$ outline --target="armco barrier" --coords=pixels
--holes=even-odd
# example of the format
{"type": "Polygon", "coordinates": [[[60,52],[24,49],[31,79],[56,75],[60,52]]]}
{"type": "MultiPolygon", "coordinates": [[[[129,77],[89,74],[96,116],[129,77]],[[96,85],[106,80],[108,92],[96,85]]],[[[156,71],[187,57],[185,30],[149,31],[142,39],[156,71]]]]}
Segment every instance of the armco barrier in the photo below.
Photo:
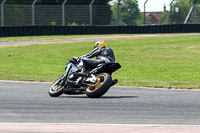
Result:
{"type": "Polygon", "coordinates": [[[20,36],[31,36],[50,35],[75,35],[94,34],[138,34],[157,33],[195,33],[200,32],[200,24],[179,24],[175,25],[166,25],[136,26],[17,26],[13,27],[9,26],[0,27],[0,37],[20,36]]]}

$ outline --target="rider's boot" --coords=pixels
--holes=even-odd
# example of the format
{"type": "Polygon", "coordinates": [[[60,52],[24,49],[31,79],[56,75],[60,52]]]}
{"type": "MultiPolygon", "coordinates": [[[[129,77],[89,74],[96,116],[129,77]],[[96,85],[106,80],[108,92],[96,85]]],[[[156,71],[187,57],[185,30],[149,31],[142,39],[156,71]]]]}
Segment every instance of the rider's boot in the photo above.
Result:
{"type": "Polygon", "coordinates": [[[119,80],[116,79],[112,80],[112,82],[111,86],[112,86],[118,83],[118,81],[119,80]]]}

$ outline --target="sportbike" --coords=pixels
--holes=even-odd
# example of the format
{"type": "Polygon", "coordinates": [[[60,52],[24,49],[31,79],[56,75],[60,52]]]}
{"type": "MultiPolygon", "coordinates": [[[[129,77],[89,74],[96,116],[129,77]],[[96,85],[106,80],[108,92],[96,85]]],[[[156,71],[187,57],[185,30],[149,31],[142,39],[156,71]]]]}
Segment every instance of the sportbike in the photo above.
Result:
{"type": "Polygon", "coordinates": [[[113,72],[114,72],[120,68],[122,66],[118,63],[105,63],[97,66],[96,68],[92,69],[88,69],[87,73],[81,73],[77,66],[78,65],[78,61],[74,58],[70,59],[65,68],[66,73],[56,80],[54,81],[49,90],[49,95],[52,97],[57,97],[63,94],[74,95],[81,94],[85,94],[90,98],[98,98],[102,96],[108,91],[110,87],[117,83],[117,79],[113,80],[111,76],[113,72]]]}

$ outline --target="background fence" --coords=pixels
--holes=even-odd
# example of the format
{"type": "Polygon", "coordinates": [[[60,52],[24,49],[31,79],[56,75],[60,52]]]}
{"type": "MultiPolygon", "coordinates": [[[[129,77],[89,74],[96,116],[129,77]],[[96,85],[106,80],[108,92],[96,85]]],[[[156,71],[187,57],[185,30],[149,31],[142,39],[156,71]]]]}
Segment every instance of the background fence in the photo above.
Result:
{"type": "MultiPolygon", "coordinates": [[[[125,23],[123,23],[121,19],[125,17],[120,15],[121,14],[129,14],[129,11],[119,11],[119,20],[118,21],[117,15],[118,11],[114,11],[110,5],[91,5],[93,6],[87,5],[63,5],[65,6],[59,5],[17,5],[5,4],[1,4],[0,8],[0,12],[1,16],[0,18],[1,26],[29,26],[33,25],[40,26],[74,26],[81,25],[79,26],[98,25],[128,25],[125,23]]],[[[190,9],[181,9],[179,7],[177,12],[175,11],[177,7],[174,6],[172,10],[173,11],[170,17],[173,22],[169,22],[170,20],[163,22],[161,21],[155,24],[183,24],[188,14],[190,9]]],[[[200,4],[196,4],[195,13],[194,15],[194,11],[190,12],[187,23],[200,24],[200,4]]],[[[149,21],[153,18],[157,17],[158,13],[152,12],[146,12],[147,23],[145,23],[149,25],[153,24],[149,21]]],[[[134,21],[140,21],[139,23],[127,24],[130,25],[143,25],[143,17],[139,20],[134,21]]],[[[158,12],[161,14],[157,21],[163,16],[170,13],[168,11],[158,12]]],[[[139,14],[143,15],[143,13],[139,14]]]]}
{"type": "Polygon", "coordinates": [[[2,5],[1,8],[1,15],[0,19],[2,27],[3,26],[28,26],[33,25],[44,26],[55,26],[55,25],[59,26],[63,26],[67,25],[71,26],[80,25],[109,25],[110,23],[111,17],[110,6],[108,5],[93,5],[92,8],[88,5],[65,5],[64,8],[64,13],[62,5],[35,5],[34,8],[34,12],[32,5],[4,5],[3,10],[3,14],[2,11],[2,5]],[[92,20],[92,23],[89,22],[92,20]]]}
{"type": "Polygon", "coordinates": [[[145,21],[143,24],[143,13],[139,12],[139,8],[137,11],[132,11],[132,6],[130,9],[124,8],[120,8],[120,3],[114,6],[109,4],[99,5],[96,4],[92,5],[93,0],[86,0],[89,2],[84,5],[68,5],[64,2],[68,0],[61,0],[61,3],[53,5],[40,5],[33,2],[38,0],[28,0],[32,3],[25,5],[8,4],[4,2],[8,1],[10,0],[0,0],[1,5],[0,8],[0,37],[13,36],[21,36],[44,35],[64,35],[87,34],[131,34],[138,33],[136,34],[145,33],[177,33],[196,32],[200,32],[200,5],[196,3],[197,4],[188,3],[187,9],[183,8],[184,7],[178,8],[176,7],[181,6],[175,3],[172,7],[170,12],[165,10],[162,12],[147,12],[146,15],[147,24],[145,21]],[[134,15],[135,12],[138,12],[139,17],[133,21],[134,15]],[[151,22],[154,17],[158,23],[156,25],[151,22]],[[161,19],[155,18],[160,14],[161,19]],[[187,16],[188,16],[187,21],[184,25],[184,23],[187,16]],[[163,21],[161,21],[164,15],[163,21]],[[128,23],[132,21],[134,23],[128,23]],[[152,18],[148,18],[152,16],[152,18]]]}

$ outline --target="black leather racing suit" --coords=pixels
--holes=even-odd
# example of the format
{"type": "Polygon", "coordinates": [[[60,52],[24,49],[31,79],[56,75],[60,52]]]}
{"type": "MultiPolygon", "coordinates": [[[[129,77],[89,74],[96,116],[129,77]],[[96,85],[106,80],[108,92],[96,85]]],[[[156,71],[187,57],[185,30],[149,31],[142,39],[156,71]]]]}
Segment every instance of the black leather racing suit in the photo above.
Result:
{"type": "Polygon", "coordinates": [[[82,70],[84,73],[87,69],[85,68],[90,68],[92,69],[96,67],[100,64],[106,63],[109,62],[115,62],[115,58],[114,53],[112,49],[108,47],[104,48],[99,47],[97,48],[96,48],[88,54],[86,55],[80,56],[80,61],[79,66],[82,70]],[[97,58],[95,59],[90,59],[94,57],[95,57],[97,58]]]}

